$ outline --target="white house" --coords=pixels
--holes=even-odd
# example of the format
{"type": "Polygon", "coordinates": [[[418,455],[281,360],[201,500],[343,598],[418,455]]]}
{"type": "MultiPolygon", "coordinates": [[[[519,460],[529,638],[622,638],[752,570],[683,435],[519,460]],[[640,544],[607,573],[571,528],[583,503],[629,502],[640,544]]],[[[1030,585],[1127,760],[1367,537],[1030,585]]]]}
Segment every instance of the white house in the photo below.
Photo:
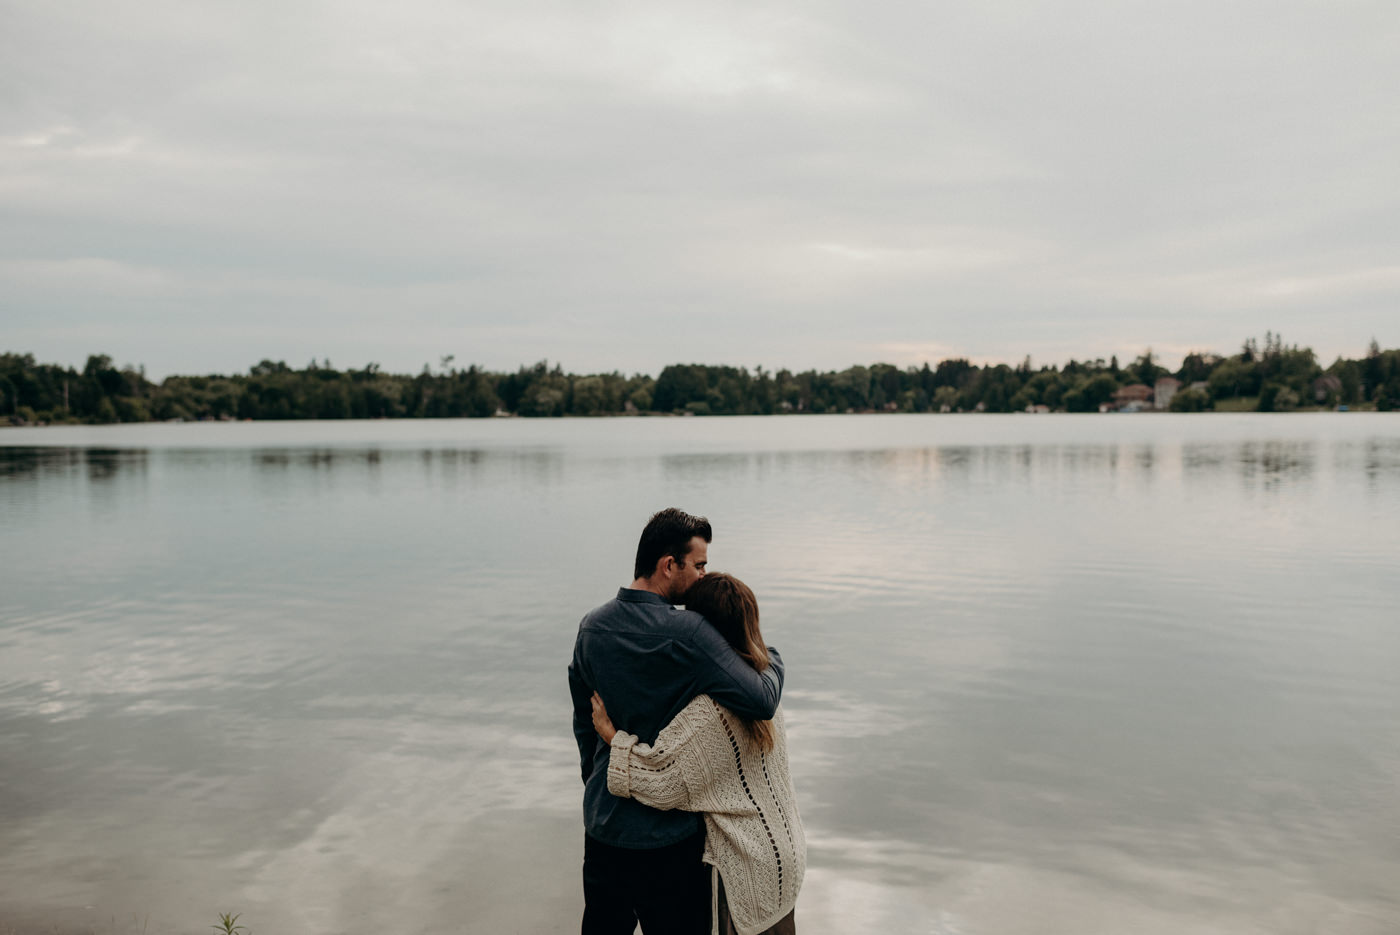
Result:
{"type": "Polygon", "coordinates": [[[1180,381],[1167,375],[1158,379],[1155,384],[1153,393],[1154,407],[1159,410],[1168,410],[1172,399],[1182,385],[1180,381]]]}

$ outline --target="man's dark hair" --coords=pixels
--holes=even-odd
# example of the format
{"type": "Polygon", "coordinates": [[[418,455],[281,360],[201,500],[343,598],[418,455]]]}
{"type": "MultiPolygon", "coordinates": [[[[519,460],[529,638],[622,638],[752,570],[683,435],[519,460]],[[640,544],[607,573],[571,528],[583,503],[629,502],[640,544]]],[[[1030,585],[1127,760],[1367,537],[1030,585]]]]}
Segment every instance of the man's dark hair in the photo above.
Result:
{"type": "Polygon", "coordinates": [[[649,577],[655,572],[657,564],[664,556],[670,555],[678,562],[683,562],[688,553],[691,539],[698,536],[708,543],[712,541],[712,528],[706,517],[692,515],[675,508],[668,508],[655,513],[648,521],[641,535],[636,555],[634,571],[634,578],[640,579],[649,577]]]}

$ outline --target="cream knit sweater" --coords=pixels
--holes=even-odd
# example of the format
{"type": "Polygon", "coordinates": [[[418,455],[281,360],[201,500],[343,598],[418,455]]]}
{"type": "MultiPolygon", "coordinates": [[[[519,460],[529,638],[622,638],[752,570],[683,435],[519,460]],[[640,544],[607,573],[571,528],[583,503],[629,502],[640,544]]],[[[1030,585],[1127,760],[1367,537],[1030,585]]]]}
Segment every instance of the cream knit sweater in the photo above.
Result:
{"type": "Polygon", "coordinates": [[[774,713],[775,748],[766,754],[751,742],[739,719],[706,695],[697,696],[660,732],[654,745],[638,743],[635,736],[618,730],[612,741],[608,774],[608,790],[618,797],[630,797],[655,808],[703,812],[707,830],[704,859],[722,879],[731,917],[740,935],[753,935],[774,925],[793,909],[805,871],[806,844],[789,773],[782,711],[774,713]]]}

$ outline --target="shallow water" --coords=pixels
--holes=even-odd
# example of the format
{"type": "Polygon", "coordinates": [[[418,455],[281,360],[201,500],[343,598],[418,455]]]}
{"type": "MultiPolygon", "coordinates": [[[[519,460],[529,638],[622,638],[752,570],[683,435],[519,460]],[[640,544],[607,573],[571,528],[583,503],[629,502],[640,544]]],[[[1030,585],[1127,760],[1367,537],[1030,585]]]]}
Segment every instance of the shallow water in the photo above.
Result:
{"type": "Polygon", "coordinates": [[[155,425],[0,431],[0,920],[162,933],[196,931],[231,909],[258,932],[575,932],[581,905],[579,787],[564,675],[578,618],[628,580],[637,533],[650,511],[669,504],[708,514],[717,528],[710,564],[742,576],[759,594],[767,637],[785,653],[792,765],[812,853],[798,918],[807,934],[876,930],[946,933],[1391,933],[1400,927],[1400,627],[1400,416],[1354,415],[930,416],[155,425]]]}

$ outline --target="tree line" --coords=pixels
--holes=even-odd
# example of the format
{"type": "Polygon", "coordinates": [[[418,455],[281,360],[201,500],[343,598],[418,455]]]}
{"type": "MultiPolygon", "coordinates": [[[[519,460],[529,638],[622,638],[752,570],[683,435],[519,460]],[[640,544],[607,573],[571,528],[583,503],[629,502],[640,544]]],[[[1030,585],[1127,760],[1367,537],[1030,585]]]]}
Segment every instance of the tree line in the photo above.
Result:
{"type": "Polygon", "coordinates": [[[537,417],[661,414],[717,415],[852,412],[1012,412],[1040,406],[1054,411],[1091,412],[1113,402],[1122,388],[1171,376],[1183,384],[1170,403],[1177,412],[1220,408],[1267,411],[1338,405],[1385,410],[1400,408],[1400,349],[1381,350],[1374,339],[1364,357],[1340,358],[1324,369],[1311,349],[1290,346],[1270,332],[1262,344],[1250,338],[1235,355],[1189,353],[1175,372],[1160,365],[1150,350],[1122,367],[1116,357],[1033,367],[1029,358],[1018,364],[977,365],[960,358],[905,369],[888,364],[858,365],[839,371],[794,371],[697,364],[671,364],[656,375],[609,373],[577,375],[543,362],[502,374],[474,366],[458,369],[450,356],[414,375],[389,374],[372,363],[361,369],[337,370],[326,359],[296,370],[282,361],[263,360],[241,375],[171,376],[157,383],[146,378],[143,368],[114,365],[110,355],[91,355],[82,369],[36,362],[32,354],[0,354],[0,417],[14,424],[140,422],[158,420],[253,419],[477,418],[498,415],[537,417]]]}

